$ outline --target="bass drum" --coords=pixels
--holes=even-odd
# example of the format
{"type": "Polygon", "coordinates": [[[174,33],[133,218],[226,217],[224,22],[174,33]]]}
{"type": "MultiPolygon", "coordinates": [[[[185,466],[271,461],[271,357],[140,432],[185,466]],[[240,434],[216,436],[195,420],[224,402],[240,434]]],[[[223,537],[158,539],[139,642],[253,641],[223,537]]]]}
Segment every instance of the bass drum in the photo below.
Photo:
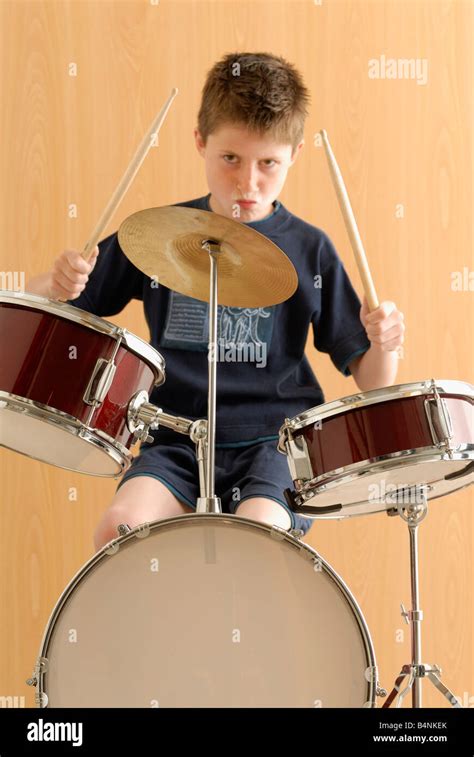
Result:
{"type": "Polygon", "coordinates": [[[47,624],[33,678],[27,682],[37,686],[36,703],[41,707],[374,707],[378,675],[370,634],[357,603],[341,579],[313,549],[285,531],[233,515],[195,513],[144,524],[109,543],[88,562],[63,592],[47,624]]]}

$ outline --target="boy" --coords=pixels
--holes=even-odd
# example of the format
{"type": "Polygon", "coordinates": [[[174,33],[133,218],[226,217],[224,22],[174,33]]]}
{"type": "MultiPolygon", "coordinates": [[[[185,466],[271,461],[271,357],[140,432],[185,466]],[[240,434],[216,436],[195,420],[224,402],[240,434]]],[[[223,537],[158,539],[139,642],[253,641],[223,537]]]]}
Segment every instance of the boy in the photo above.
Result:
{"type": "MultiPolygon", "coordinates": [[[[275,242],[287,254],[297,271],[299,283],[294,296],[279,305],[252,309],[218,306],[218,344],[254,345],[256,360],[217,362],[216,489],[223,511],[306,533],[313,522],[290,512],[282,491],[292,485],[287,460],[277,449],[278,430],[285,419],[324,402],[324,396],[304,353],[308,329],[312,324],[316,349],[329,354],[335,366],[345,375],[352,375],[362,391],[394,384],[397,370],[397,347],[403,343],[403,316],[392,302],[385,302],[369,315],[366,300],[362,306],[329,238],[321,230],[296,217],[278,201],[288,170],[304,146],[303,133],[309,95],[297,70],[282,58],[266,54],[235,53],[227,55],[208,72],[194,135],[198,151],[205,159],[209,195],[176,205],[212,211],[249,225],[275,242]]],[[[155,284],[126,259],[114,233],[101,242],[89,264],[75,251],[65,251],[56,260],[51,271],[29,282],[28,290],[45,296],[68,299],[71,304],[104,317],[118,314],[132,298],[142,300],[153,344],[166,360],[166,381],[149,399],[165,411],[191,419],[207,417],[208,350],[208,305],[155,284]]],[[[199,481],[192,441],[163,427],[153,433],[154,443],[143,443],[93,534],[96,551],[117,535],[117,526],[122,522],[132,526],[195,510],[199,481]]]]}

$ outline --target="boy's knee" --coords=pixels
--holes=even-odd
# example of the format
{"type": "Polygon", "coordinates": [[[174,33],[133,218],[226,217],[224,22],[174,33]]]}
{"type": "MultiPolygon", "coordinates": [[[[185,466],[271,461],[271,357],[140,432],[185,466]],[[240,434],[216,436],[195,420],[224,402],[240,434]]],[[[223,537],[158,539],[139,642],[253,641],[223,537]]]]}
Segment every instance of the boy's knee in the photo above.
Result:
{"type": "Polygon", "coordinates": [[[129,525],[132,529],[144,523],[150,523],[165,518],[193,512],[191,507],[182,503],[160,482],[145,476],[143,477],[135,477],[126,482],[118,489],[112,502],[102,515],[94,534],[94,544],[96,551],[103,547],[106,543],[120,536],[118,529],[119,524],[129,525]]]}
{"type": "Polygon", "coordinates": [[[133,508],[127,506],[123,504],[120,504],[110,507],[104,512],[94,532],[94,544],[96,551],[103,547],[107,542],[111,541],[119,536],[118,526],[121,524],[127,525],[133,528],[140,523],[135,522],[136,518],[133,513],[133,508]]]}

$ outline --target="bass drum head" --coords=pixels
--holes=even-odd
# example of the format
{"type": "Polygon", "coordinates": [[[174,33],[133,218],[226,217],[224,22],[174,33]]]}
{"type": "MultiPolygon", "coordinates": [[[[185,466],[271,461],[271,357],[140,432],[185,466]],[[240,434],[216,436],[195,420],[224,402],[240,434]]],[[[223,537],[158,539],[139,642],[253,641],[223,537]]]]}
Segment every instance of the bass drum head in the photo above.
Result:
{"type": "Polygon", "coordinates": [[[356,602],[341,580],[315,551],[285,532],[240,517],[217,514],[189,514],[141,526],[107,545],[88,562],[65,590],[50,618],[40,652],[43,661],[39,692],[42,707],[374,707],[374,655],[369,633],[356,602]]]}
{"type": "Polygon", "coordinates": [[[3,399],[0,395],[0,445],[34,459],[62,468],[90,475],[116,477],[123,473],[130,465],[131,455],[124,447],[101,438],[96,432],[74,424],[74,419],[66,419],[64,415],[54,410],[40,410],[27,401],[3,399]]]}

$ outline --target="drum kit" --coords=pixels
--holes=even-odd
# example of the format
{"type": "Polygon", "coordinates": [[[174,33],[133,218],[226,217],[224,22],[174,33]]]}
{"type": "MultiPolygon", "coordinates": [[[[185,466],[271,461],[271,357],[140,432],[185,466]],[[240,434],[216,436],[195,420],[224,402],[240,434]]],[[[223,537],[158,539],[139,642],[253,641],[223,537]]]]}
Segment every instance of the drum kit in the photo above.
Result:
{"type": "MultiPolygon", "coordinates": [[[[35,702],[42,707],[376,707],[376,698],[388,695],[379,684],[374,648],[365,619],[350,589],[319,554],[301,540],[301,531],[289,531],[223,512],[214,484],[216,385],[217,304],[255,308],[280,303],[292,295],[298,285],[295,269],[284,253],[267,238],[239,222],[207,211],[173,206],[143,210],[125,219],[117,233],[121,248],[136,268],[173,290],[209,303],[208,418],[195,420],[169,414],[149,401],[150,393],[166,381],[166,362],[159,352],[127,330],[66,303],[26,293],[0,291],[0,336],[4,357],[0,370],[0,444],[42,462],[85,474],[117,478],[131,466],[133,445],[163,426],[190,437],[196,446],[200,491],[195,512],[131,527],[120,523],[118,534],[84,565],[62,593],[48,621],[32,677],[26,683],[36,687],[35,702]]],[[[450,494],[474,482],[473,385],[433,379],[360,393],[315,407],[282,422],[276,448],[286,456],[294,488],[282,492],[291,510],[311,519],[341,519],[384,512],[402,518],[409,527],[412,609],[401,611],[411,629],[412,658],[399,675],[384,707],[396,698],[398,708],[411,689],[413,707],[421,707],[421,680],[428,677],[454,707],[460,704],[441,681],[439,667],[422,663],[418,573],[417,527],[427,513],[427,500],[450,494]]],[[[83,254],[86,260],[104,226],[99,223],[83,254]]]]}

